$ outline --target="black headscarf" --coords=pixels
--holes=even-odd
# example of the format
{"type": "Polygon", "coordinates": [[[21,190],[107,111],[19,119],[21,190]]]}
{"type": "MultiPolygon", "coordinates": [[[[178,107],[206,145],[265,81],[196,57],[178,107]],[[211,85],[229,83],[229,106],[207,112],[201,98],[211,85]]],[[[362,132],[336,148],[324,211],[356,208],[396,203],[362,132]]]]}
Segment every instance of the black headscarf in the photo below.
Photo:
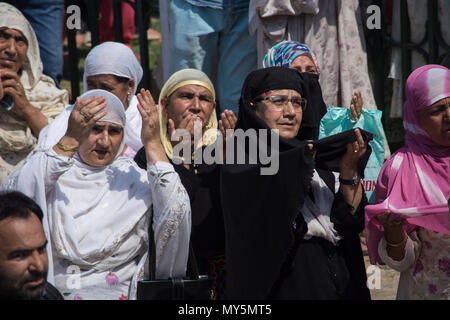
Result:
{"type": "Polygon", "coordinates": [[[266,68],[267,72],[258,71],[254,73],[252,77],[246,77],[248,82],[244,83],[240,101],[239,115],[248,108],[242,109],[241,106],[249,106],[252,100],[269,90],[273,90],[290,89],[299,92],[301,96],[307,99],[307,107],[303,114],[302,119],[301,127],[296,137],[299,140],[318,140],[320,121],[327,111],[326,105],[323,99],[321,88],[318,79],[318,75],[307,73],[301,73],[291,68],[289,72],[283,71],[281,67],[266,68]]]}

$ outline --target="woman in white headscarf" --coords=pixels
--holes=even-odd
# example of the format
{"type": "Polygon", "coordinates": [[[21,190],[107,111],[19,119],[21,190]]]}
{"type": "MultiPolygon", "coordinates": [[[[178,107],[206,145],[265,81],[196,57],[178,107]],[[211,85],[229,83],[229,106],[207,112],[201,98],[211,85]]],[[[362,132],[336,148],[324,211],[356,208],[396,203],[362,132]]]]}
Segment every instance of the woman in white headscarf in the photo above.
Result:
{"type": "Polygon", "coordinates": [[[30,24],[19,10],[6,3],[0,3],[0,78],[0,100],[11,98],[15,105],[9,110],[0,107],[0,185],[6,179],[9,174],[19,167],[30,152],[35,148],[38,135],[43,127],[60,113],[68,103],[68,96],[67,91],[58,89],[52,79],[42,73],[43,68],[39,53],[39,48],[36,36],[30,24]]]}
{"type": "Polygon", "coordinates": [[[79,97],[73,107],[65,134],[52,148],[38,152],[29,157],[19,172],[7,182],[6,188],[19,190],[30,195],[39,202],[45,201],[46,213],[44,226],[49,232],[53,266],[49,270],[49,278],[54,275],[54,284],[67,299],[120,299],[135,298],[137,280],[142,279],[148,244],[147,233],[151,206],[154,212],[153,223],[156,248],[156,277],[160,279],[184,276],[187,262],[191,223],[189,198],[173,166],[169,163],[159,138],[159,122],[155,104],[149,92],[143,90],[137,95],[139,111],[142,117],[142,140],[147,150],[147,172],[141,169],[129,158],[120,156],[124,143],[126,116],[121,102],[115,95],[103,90],[91,90],[79,97]]]}
{"type": "MultiPolygon", "coordinates": [[[[122,102],[125,108],[127,117],[127,130],[125,138],[125,155],[132,157],[143,146],[140,137],[140,133],[142,122],[137,107],[138,100],[135,94],[137,87],[141,80],[143,75],[143,70],[132,50],[122,43],[114,42],[105,42],[93,48],[86,57],[83,78],[84,92],[95,89],[102,89],[110,92],[116,95],[122,102]]],[[[63,136],[67,126],[67,121],[72,110],[72,106],[70,106],[51,124],[42,130],[38,143],[39,148],[46,149],[52,147],[63,136]]]]}

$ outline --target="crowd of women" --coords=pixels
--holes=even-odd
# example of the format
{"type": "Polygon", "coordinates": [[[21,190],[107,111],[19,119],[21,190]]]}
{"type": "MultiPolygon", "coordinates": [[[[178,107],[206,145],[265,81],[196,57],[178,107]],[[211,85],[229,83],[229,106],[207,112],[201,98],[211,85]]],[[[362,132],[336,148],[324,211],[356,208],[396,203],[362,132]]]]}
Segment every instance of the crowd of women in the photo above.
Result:
{"type": "MultiPolygon", "coordinates": [[[[2,77],[0,97],[11,96],[15,104],[11,110],[0,108],[0,166],[2,189],[21,191],[36,201],[44,213],[43,225],[48,241],[49,268],[48,279],[67,299],[135,299],[138,281],[147,278],[148,260],[156,259],[156,279],[189,277],[188,260],[191,247],[200,272],[214,278],[212,299],[370,299],[360,239],[361,232],[365,231],[371,263],[386,264],[401,272],[398,299],[448,299],[450,295],[450,220],[448,202],[450,195],[450,70],[440,65],[426,65],[412,72],[407,81],[404,111],[405,145],[384,163],[376,189],[376,204],[368,205],[361,180],[371,149],[368,143],[373,136],[363,128],[347,131],[318,141],[319,124],[327,109],[318,80],[319,68],[312,52],[306,45],[289,41],[278,44],[267,52],[263,62],[264,68],[253,71],[245,79],[240,98],[238,116],[228,109],[216,115],[216,90],[207,75],[195,68],[176,71],[165,83],[156,104],[148,90],[137,90],[142,74],[142,69],[131,49],[120,43],[106,42],[91,49],[85,61],[84,93],[68,107],[67,96],[43,75],[35,35],[25,18],[11,6],[0,3],[0,70],[2,77]],[[209,164],[193,162],[193,154],[215,145],[229,145],[244,152],[244,163],[224,152],[225,162],[209,164]],[[247,147],[253,143],[258,150],[264,149],[278,152],[279,166],[275,175],[260,175],[261,170],[266,164],[261,157],[254,158],[247,147]],[[231,129],[276,131],[278,144],[270,139],[242,140],[226,134],[231,129]],[[173,151],[181,141],[172,137],[178,128],[189,132],[187,152],[179,157],[173,151]],[[80,286],[71,286],[69,269],[74,266],[80,271],[80,286]],[[149,241],[155,244],[155,257],[148,257],[149,241]],[[194,139],[196,129],[201,130],[199,142],[194,139]],[[149,223],[154,231],[153,240],[148,234],[149,223]]],[[[350,105],[354,119],[361,114],[363,98],[357,89],[350,105]]]]}

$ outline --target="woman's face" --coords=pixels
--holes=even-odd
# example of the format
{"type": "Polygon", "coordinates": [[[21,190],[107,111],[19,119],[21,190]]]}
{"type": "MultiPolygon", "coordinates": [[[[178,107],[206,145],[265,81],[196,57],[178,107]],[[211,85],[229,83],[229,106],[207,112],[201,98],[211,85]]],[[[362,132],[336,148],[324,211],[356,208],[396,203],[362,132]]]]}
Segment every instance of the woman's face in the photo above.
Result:
{"type": "MultiPolygon", "coordinates": [[[[255,104],[255,113],[260,118],[272,129],[279,129],[279,136],[283,138],[290,139],[294,138],[298,132],[302,121],[303,111],[301,108],[295,108],[291,101],[287,102],[281,107],[276,105],[275,103],[268,100],[263,100],[255,104]]],[[[263,98],[272,97],[285,97],[289,99],[300,99],[301,95],[297,91],[289,89],[285,89],[281,90],[272,90],[268,96],[264,96],[263,98]]]]}
{"type": "Polygon", "coordinates": [[[79,153],[82,160],[87,164],[93,167],[100,167],[105,166],[113,162],[119,150],[123,137],[123,128],[119,125],[104,121],[98,121],[91,130],[88,138],[84,140],[79,149],[79,153]]]}
{"type": "Polygon", "coordinates": [[[86,77],[87,90],[102,89],[110,92],[117,96],[122,102],[126,110],[128,107],[128,101],[127,97],[133,92],[134,84],[134,79],[130,78],[128,82],[123,82],[119,80],[116,76],[109,74],[101,74],[99,75],[94,75],[86,77]]]}
{"type": "Polygon", "coordinates": [[[17,72],[21,69],[26,57],[26,54],[28,46],[28,42],[24,35],[19,30],[2,27],[0,30],[0,69],[3,68],[9,69],[15,72],[17,72]]]}
{"type": "Polygon", "coordinates": [[[167,114],[167,118],[172,119],[174,122],[175,128],[179,128],[181,121],[189,115],[192,114],[202,121],[202,127],[205,128],[215,107],[215,102],[212,94],[206,87],[191,84],[183,86],[174,91],[170,96],[169,99],[162,99],[161,102],[164,112],[167,114]]]}
{"type": "Polygon", "coordinates": [[[444,146],[450,147],[450,97],[446,97],[436,102],[432,105],[423,109],[422,109],[417,112],[419,121],[419,123],[425,132],[428,134],[432,141],[439,145],[444,146]]]}
{"type": "Polygon", "coordinates": [[[294,60],[289,67],[289,68],[298,70],[298,71],[302,73],[305,72],[315,74],[317,75],[317,69],[312,59],[309,55],[304,54],[297,57],[294,60]]]}

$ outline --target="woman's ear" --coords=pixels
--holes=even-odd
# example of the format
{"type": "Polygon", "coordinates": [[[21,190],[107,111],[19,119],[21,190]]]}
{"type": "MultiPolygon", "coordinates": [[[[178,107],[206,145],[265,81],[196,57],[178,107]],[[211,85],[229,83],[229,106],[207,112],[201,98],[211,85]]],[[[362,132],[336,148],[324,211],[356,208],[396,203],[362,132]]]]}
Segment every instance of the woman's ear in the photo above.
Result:
{"type": "Polygon", "coordinates": [[[167,109],[166,109],[168,104],[168,100],[167,98],[163,98],[162,100],[161,98],[161,102],[159,106],[161,109],[161,110],[164,115],[167,115],[167,109]]]}
{"type": "Polygon", "coordinates": [[[133,91],[135,86],[135,82],[134,78],[130,78],[128,82],[128,86],[127,91],[130,95],[133,91]]]}

